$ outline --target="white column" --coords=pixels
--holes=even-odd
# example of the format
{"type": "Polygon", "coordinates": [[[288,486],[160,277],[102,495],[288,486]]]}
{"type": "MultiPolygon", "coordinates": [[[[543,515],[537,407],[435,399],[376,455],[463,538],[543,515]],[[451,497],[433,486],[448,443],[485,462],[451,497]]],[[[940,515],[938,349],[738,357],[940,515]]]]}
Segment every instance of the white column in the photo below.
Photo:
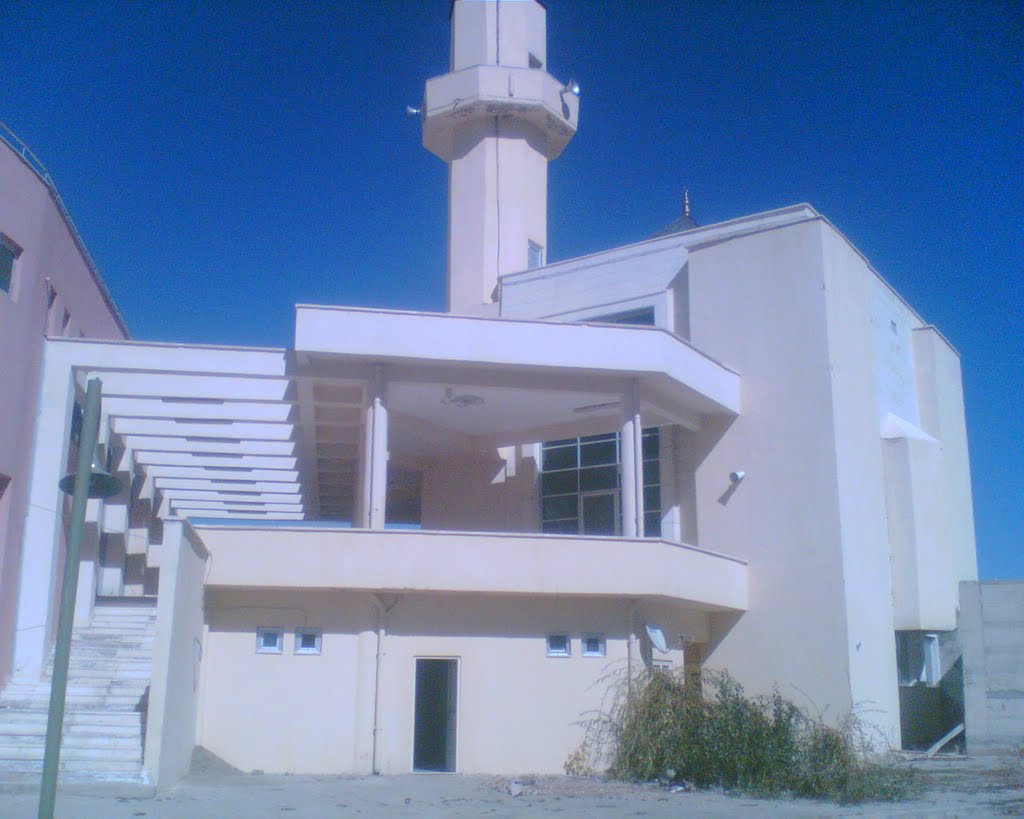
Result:
{"type": "Polygon", "coordinates": [[[641,438],[642,429],[639,405],[638,385],[634,380],[624,397],[624,413],[620,436],[621,470],[621,491],[623,536],[631,538],[643,537],[644,531],[643,478],[643,464],[641,438]]]}
{"type": "Polygon", "coordinates": [[[633,421],[634,457],[633,472],[634,490],[637,499],[635,507],[636,521],[635,527],[636,531],[636,537],[641,538],[645,535],[644,479],[643,472],[642,425],[639,406],[638,389],[636,382],[633,383],[633,406],[634,410],[633,421]]]}
{"type": "Polygon", "coordinates": [[[385,514],[387,479],[388,441],[388,419],[386,395],[386,382],[383,367],[376,368],[372,397],[369,407],[369,450],[367,460],[369,466],[368,529],[383,529],[385,525],[385,514]]]}

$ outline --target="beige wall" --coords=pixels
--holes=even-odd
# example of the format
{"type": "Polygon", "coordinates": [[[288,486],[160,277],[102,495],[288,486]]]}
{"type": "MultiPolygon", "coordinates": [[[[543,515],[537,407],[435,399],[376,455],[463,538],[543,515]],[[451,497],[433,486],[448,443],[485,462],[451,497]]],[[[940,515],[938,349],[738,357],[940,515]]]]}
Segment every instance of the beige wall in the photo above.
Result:
{"type": "Polygon", "coordinates": [[[538,532],[540,527],[539,513],[540,503],[536,478],[536,464],[532,457],[524,458],[517,455],[523,448],[509,447],[502,450],[508,457],[503,459],[495,449],[475,456],[459,455],[431,459],[422,474],[422,525],[424,529],[466,531],[538,532]]]}
{"type": "Polygon", "coordinates": [[[187,772],[195,744],[200,681],[204,671],[203,655],[203,583],[208,553],[183,521],[164,522],[159,596],[157,603],[157,623],[154,644],[152,681],[149,694],[145,755],[145,767],[151,782],[160,787],[171,786],[187,772]]]}
{"type": "MultiPolygon", "coordinates": [[[[608,689],[608,675],[625,667],[628,601],[603,599],[498,598],[469,595],[382,595],[390,609],[383,646],[380,697],[380,766],[383,773],[409,772],[412,767],[416,657],[458,659],[457,770],[468,773],[561,773],[567,756],[582,741],[583,728],[576,723],[591,710],[600,708],[608,689]],[[607,658],[581,657],[580,636],[594,631],[607,637],[607,658]],[[571,657],[546,657],[546,634],[567,631],[573,640],[571,657]]],[[[235,590],[207,590],[208,629],[199,743],[241,770],[335,773],[370,770],[377,608],[369,594],[334,591],[235,590]],[[296,625],[324,628],[321,656],[294,655],[291,639],[296,625]],[[256,626],[281,626],[287,630],[283,654],[256,654],[256,626]]],[[[682,664],[681,636],[694,641],[708,636],[705,615],[656,604],[641,604],[635,619],[641,632],[645,617],[661,625],[673,648],[667,658],[682,664]]]]}
{"type": "Polygon", "coordinates": [[[828,353],[828,335],[819,223],[808,222],[691,250],[689,270],[691,341],[699,348],[742,373],[744,412],[731,425],[708,428],[693,436],[688,456],[696,466],[697,522],[701,547],[725,550],[751,562],[749,612],[735,623],[720,617],[707,662],[710,667],[729,669],[751,692],[764,693],[777,684],[784,695],[836,718],[851,709],[843,568],[828,353]],[[743,481],[733,487],[728,475],[737,469],[747,472],[743,481]]]}

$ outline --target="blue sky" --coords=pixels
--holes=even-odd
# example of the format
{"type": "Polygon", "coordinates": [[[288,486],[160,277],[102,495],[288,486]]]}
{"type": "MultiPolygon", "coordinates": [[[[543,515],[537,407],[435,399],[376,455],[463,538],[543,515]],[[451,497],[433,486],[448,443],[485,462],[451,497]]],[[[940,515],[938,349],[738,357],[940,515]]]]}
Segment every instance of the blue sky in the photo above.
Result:
{"type": "MultiPolygon", "coordinates": [[[[808,201],[842,230],[923,317],[938,326],[963,356],[981,576],[1024,577],[1024,180],[1021,6],[1014,2],[622,2],[549,0],[549,67],[555,75],[582,85],[580,132],[550,171],[549,259],[566,258],[643,238],[679,214],[682,185],[690,186],[695,218],[702,224],[808,201]]],[[[421,99],[423,80],[447,69],[448,0],[324,3],[64,2],[6,4],[0,41],[0,116],[48,165],[135,338],[289,346],[295,302],[443,309],[446,166],[421,148],[418,121],[403,112],[421,99]]]]}

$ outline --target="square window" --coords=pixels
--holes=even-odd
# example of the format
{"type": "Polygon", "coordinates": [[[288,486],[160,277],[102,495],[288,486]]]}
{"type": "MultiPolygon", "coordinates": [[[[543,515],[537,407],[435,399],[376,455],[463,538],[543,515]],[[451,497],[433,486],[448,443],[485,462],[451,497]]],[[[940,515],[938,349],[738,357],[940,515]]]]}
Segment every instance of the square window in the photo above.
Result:
{"type": "Polygon", "coordinates": [[[652,670],[656,672],[668,674],[672,672],[672,664],[671,660],[656,659],[652,661],[652,670]]]}
{"type": "Polygon", "coordinates": [[[257,638],[256,649],[257,653],[269,653],[278,654],[282,653],[283,647],[283,629],[279,628],[261,628],[257,628],[257,638]]]}
{"type": "Polygon", "coordinates": [[[12,240],[4,234],[0,233],[0,291],[6,292],[10,292],[12,284],[14,268],[16,259],[21,255],[22,249],[12,240]]]}
{"type": "Polygon", "coordinates": [[[606,643],[604,635],[598,634],[584,634],[582,637],[582,655],[586,657],[602,657],[606,656],[606,643]]]}
{"type": "Polygon", "coordinates": [[[295,654],[321,654],[322,650],[322,629],[305,627],[296,629],[294,651],[295,654]]]}
{"type": "Polygon", "coordinates": [[[557,634],[549,634],[547,637],[547,656],[556,657],[566,657],[570,656],[571,646],[569,635],[562,633],[557,634]]]}

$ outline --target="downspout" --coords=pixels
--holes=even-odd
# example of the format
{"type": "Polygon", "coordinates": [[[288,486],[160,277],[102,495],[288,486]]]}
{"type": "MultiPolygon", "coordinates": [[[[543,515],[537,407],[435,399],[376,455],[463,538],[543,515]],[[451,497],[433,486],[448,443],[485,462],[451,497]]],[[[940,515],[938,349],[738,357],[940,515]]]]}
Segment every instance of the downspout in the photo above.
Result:
{"type": "Polygon", "coordinates": [[[377,621],[376,651],[375,662],[372,737],[372,775],[380,775],[378,735],[380,731],[379,722],[381,678],[381,670],[383,654],[383,643],[386,632],[386,615],[400,602],[397,596],[390,606],[386,606],[377,595],[373,593],[371,597],[377,609],[378,616],[377,621]]]}
{"type": "Polygon", "coordinates": [[[633,695],[633,680],[634,648],[636,639],[635,630],[635,625],[636,613],[639,603],[637,600],[631,600],[628,607],[626,624],[627,642],[627,700],[631,703],[633,695]]]}

